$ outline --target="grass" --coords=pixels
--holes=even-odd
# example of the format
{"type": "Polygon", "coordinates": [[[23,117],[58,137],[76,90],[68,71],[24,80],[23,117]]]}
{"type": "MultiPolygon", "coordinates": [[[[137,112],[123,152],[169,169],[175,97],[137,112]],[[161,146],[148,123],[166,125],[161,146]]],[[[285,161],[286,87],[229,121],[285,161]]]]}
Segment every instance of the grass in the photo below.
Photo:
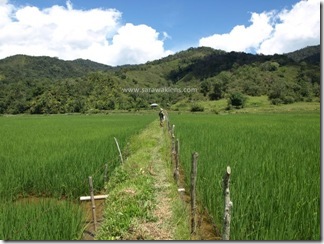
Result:
{"type": "Polygon", "coordinates": [[[66,201],[59,201],[55,199],[31,199],[29,200],[20,201],[6,205],[1,202],[0,214],[1,218],[0,229],[0,235],[2,240],[78,240],[81,238],[85,219],[82,211],[77,204],[66,201]]]}
{"type": "MultiPolygon", "coordinates": [[[[99,170],[102,178],[104,164],[108,163],[110,173],[119,161],[114,136],[118,139],[121,147],[125,147],[127,139],[133,134],[137,132],[153,119],[152,115],[143,116],[139,115],[87,116],[71,115],[73,116],[28,116],[0,117],[0,134],[4,139],[0,141],[1,159],[2,165],[6,173],[0,180],[1,185],[0,194],[1,198],[10,199],[29,195],[47,197],[71,197],[76,198],[88,192],[87,181],[88,176],[96,174],[99,170]]],[[[97,190],[102,189],[104,181],[98,180],[97,190]]]]}
{"type": "MultiPolygon", "coordinates": [[[[25,230],[10,232],[3,224],[0,239],[6,239],[8,235],[11,239],[20,240],[24,238],[61,240],[67,238],[62,229],[52,227],[58,225],[65,226],[63,222],[74,216],[76,222],[80,221],[74,211],[70,211],[70,216],[66,217],[69,210],[68,206],[61,218],[55,218],[51,221],[38,221],[34,212],[42,213],[44,209],[58,209],[53,202],[41,204],[12,204],[20,201],[25,198],[46,198],[67,200],[73,203],[77,202],[80,196],[89,195],[88,176],[92,176],[94,180],[95,194],[102,190],[104,185],[103,178],[105,164],[108,163],[108,176],[110,176],[114,169],[120,162],[114,139],[116,137],[122,149],[126,148],[127,141],[132,135],[137,133],[155,118],[156,114],[116,114],[112,115],[93,115],[89,116],[81,115],[28,116],[6,116],[0,117],[0,134],[2,139],[0,143],[0,156],[1,166],[4,173],[0,179],[0,192],[1,206],[0,219],[5,220],[13,230],[19,230],[20,226],[30,226],[25,230]],[[21,214],[27,217],[8,219],[19,209],[25,212],[21,214]],[[45,235],[39,235],[40,230],[44,230],[45,235]],[[37,223],[41,226],[36,228],[37,223]],[[28,235],[23,234],[28,231],[28,235]]],[[[49,220],[53,211],[45,211],[43,218],[49,220]]],[[[59,205],[59,209],[64,209],[66,205],[59,205]]],[[[125,157],[128,152],[124,150],[125,157]]]]}
{"type": "MultiPolygon", "coordinates": [[[[320,111],[320,104],[318,101],[308,102],[298,102],[290,104],[280,105],[272,105],[269,100],[267,96],[256,96],[258,97],[247,96],[247,100],[244,109],[237,109],[227,110],[228,103],[226,99],[222,99],[214,101],[200,101],[195,103],[204,108],[205,113],[225,114],[238,113],[249,113],[272,112],[277,112],[306,111],[320,111]]],[[[186,99],[181,101],[171,106],[171,110],[182,112],[186,112],[190,111],[191,107],[194,102],[191,102],[186,99]]]]}
{"type": "Polygon", "coordinates": [[[124,164],[116,168],[107,185],[107,192],[109,196],[105,203],[106,207],[104,215],[104,220],[96,236],[96,240],[163,240],[176,238],[183,239],[189,239],[189,233],[188,222],[184,221],[187,215],[182,214],[186,211],[177,193],[177,189],[173,179],[171,179],[170,156],[170,144],[157,121],[148,126],[142,133],[133,137],[130,142],[129,147],[130,156],[127,159],[124,164]],[[171,216],[168,216],[171,210],[172,212],[171,216]]]}
{"type": "Polygon", "coordinates": [[[176,136],[180,139],[181,149],[181,162],[184,168],[187,182],[189,184],[191,153],[195,151],[199,152],[198,167],[198,178],[197,183],[199,199],[207,208],[220,230],[222,224],[223,210],[222,177],[228,164],[232,168],[231,185],[231,197],[234,204],[231,227],[231,240],[320,240],[320,112],[295,112],[281,113],[235,114],[223,115],[201,114],[171,114],[171,122],[176,125],[176,136]]]}

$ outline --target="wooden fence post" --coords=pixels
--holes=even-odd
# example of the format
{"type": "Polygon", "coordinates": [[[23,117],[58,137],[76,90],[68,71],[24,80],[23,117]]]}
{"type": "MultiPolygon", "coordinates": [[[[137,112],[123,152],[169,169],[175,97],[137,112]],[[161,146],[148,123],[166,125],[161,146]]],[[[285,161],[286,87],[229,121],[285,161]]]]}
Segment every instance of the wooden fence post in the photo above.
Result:
{"type": "Polygon", "coordinates": [[[229,190],[230,180],[231,169],[228,165],[224,177],[223,181],[224,187],[224,205],[225,209],[224,214],[223,231],[222,238],[224,240],[229,240],[230,238],[230,231],[231,213],[231,209],[233,205],[233,204],[230,199],[230,188],[229,190]]]}
{"type": "Polygon", "coordinates": [[[175,137],[174,132],[175,134],[175,125],[172,125],[171,135],[173,139],[175,137]]]}
{"type": "Polygon", "coordinates": [[[180,148],[179,139],[176,140],[175,149],[175,165],[174,178],[178,186],[179,176],[179,166],[180,148]]]}
{"type": "Polygon", "coordinates": [[[90,192],[92,207],[93,225],[94,223],[94,231],[96,231],[96,219],[95,202],[94,198],[93,185],[92,178],[93,177],[89,176],[89,180],[90,192]]]}
{"type": "Polygon", "coordinates": [[[119,152],[120,160],[121,158],[121,162],[123,165],[123,159],[122,155],[118,142],[116,138],[114,136],[115,143],[116,141],[117,148],[119,152]]]}
{"type": "Polygon", "coordinates": [[[176,155],[175,157],[176,151],[175,146],[175,142],[174,129],[175,125],[172,126],[171,137],[171,163],[175,162],[175,159],[176,155]]]}
{"type": "Polygon", "coordinates": [[[198,153],[196,152],[195,151],[192,155],[191,175],[191,183],[190,187],[191,197],[191,232],[192,234],[196,232],[196,185],[197,171],[197,167],[198,153]]]}

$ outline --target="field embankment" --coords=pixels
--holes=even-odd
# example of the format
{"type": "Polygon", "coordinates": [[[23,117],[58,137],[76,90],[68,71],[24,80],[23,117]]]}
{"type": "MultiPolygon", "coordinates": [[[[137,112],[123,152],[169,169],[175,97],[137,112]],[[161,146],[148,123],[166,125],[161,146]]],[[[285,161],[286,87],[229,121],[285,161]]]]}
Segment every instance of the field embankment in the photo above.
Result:
{"type": "Polygon", "coordinates": [[[172,176],[170,159],[170,141],[166,133],[165,128],[160,127],[158,121],[152,123],[140,134],[133,137],[129,144],[128,151],[130,155],[126,160],[124,164],[116,168],[107,185],[107,194],[109,195],[105,202],[106,208],[104,214],[104,221],[95,239],[102,240],[161,240],[190,239],[188,223],[188,213],[185,205],[178,194],[177,188],[172,176]]]}

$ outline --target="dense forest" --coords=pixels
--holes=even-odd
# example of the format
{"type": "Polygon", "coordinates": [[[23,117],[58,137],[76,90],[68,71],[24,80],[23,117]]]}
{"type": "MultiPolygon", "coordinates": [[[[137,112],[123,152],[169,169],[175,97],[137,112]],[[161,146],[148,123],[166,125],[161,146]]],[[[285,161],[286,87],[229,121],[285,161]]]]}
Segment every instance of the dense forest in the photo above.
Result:
{"type": "Polygon", "coordinates": [[[267,95],[271,104],[293,103],[299,101],[320,101],[320,45],[303,48],[294,52],[281,55],[257,55],[240,52],[227,52],[204,47],[192,48],[158,60],[138,65],[128,65],[113,67],[86,60],[63,61],[57,58],[16,55],[0,60],[0,114],[17,114],[21,113],[40,114],[67,113],[94,113],[112,110],[131,110],[148,109],[151,103],[157,103],[164,107],[168,107],[184,99],[195,101],[230,98],[239,99],[245,96],[254,96],[267,95]],[[166,88],[172,88],[169,93],[162,90],[166,88]],[[138,92],[128,88],[139,88],[138,92]],[[176,91],[188,91],[190,87],[190,92],[173,92],[176,91]],[[156,88],[163,88],[160,93],[156,88]]]}

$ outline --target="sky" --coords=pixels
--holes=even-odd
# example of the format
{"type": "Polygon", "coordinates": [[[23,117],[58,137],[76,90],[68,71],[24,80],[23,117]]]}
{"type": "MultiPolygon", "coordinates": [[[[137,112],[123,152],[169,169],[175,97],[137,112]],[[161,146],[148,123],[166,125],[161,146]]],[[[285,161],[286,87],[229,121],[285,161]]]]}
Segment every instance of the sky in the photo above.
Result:
{"type": "Polygon", "coordinates": [[[192,47],[204,46],[229,52],[236,51],[257,54],[281,54],[297,50],[308,46],[320,44],[320,18],[321,0],[234,0],[230,1],[210,0],[101,0],[0,0],[0,59],[17,54],[23,54],[35,56],[48,56],[55,57],[65,60],[86,59],[113,66],[128,64],[139,64],[158,59],[192,47]]]}

